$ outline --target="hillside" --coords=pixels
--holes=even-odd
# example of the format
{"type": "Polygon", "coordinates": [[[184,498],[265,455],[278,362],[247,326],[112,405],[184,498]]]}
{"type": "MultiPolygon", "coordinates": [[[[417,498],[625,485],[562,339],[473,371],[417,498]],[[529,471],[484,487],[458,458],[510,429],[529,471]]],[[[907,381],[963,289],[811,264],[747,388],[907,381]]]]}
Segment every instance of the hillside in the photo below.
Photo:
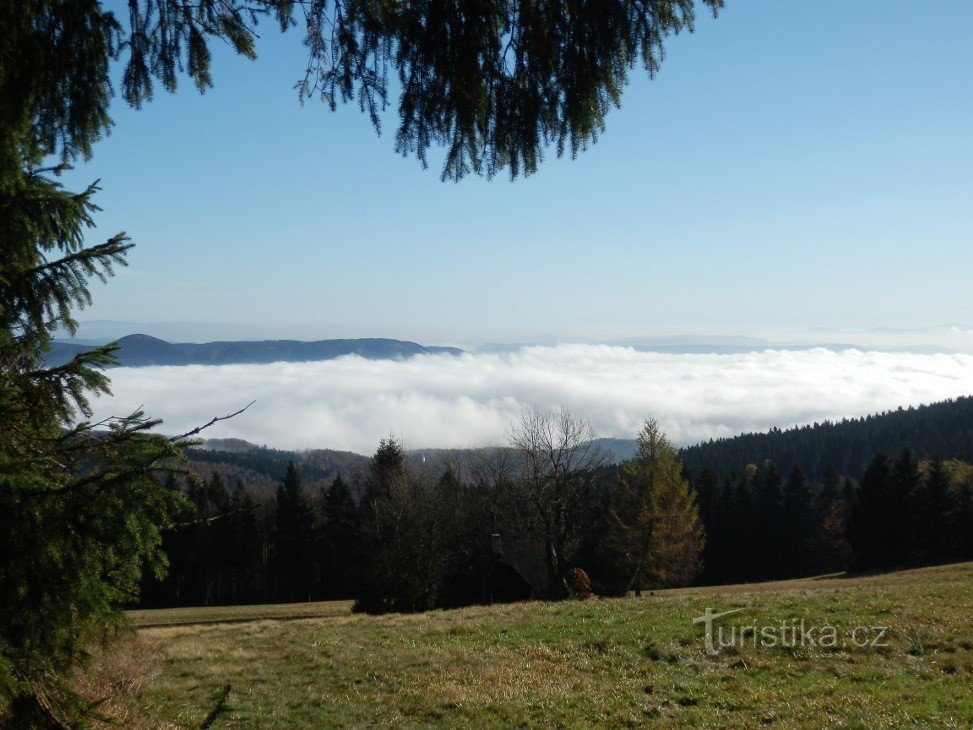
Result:
{"type": "MultiPolygon", "coordinates": [[[[769,458],[786,474],[797,463],[813,479],[819,477],[830,460],[841,474],[857,478],[870,458],[879,450],[895,454],[908,444],[920,456],[973,461],[973,397],[962,398],[914,408],[902,409],[834,423],[829,422],[785,430],[777,429],[706,442],[680,450],[680,454],[693,475],[710,468],[722,479],[731,472],[741,473],[746,464],[759,463],[769,458]]],[[[265,448],[237,439],[207,440],[205,448],[189,450],[192,467],[206,478],[216,469],[232,481],[239,476],[255,492],[273,490],[283,474],[289,460],[297,464],[306,485],[312,490],[340,474],[347,479],[368,466],[368,456],[349,452],[324,449],[300,452],[265,448]]],[[[632,439],[602,438],[596,441],[614,464],[631,458],[636,444],[632,439]]],[[[420,449],[410,452],[415,458],[436,460],[449,453],[443,449],[420,449]]]]}
{"type": "Polygon", "coordinates": [[[349,613],[348,603],[141,611],[131,615],[140,630],[138,640],[104,659],[90,681],[91,696],[104,696],[103,687],[125,687],[105,709],[130,727],[199,726],[225,685],[232,687],[220,724],[271,727],[396,726],[594,726],[690,724],[712,726],[968,726],[973,718],[973,624],[973,563],[861,577],[838,576],[773,583],[660,591],[643,599],[625,598],[579,602],[510,604],[410,615],[365,616],[349,613]],[[692,623],[707,610],[745,609],[721,625],[775,627],[803,620],[806,628],[834,626],[840,643],[833,647],[786,642],[771,647],[740,641],[711,657],[705,652],[702,628],[692,623]],[[865,627],[865,646],[855,646],[850,637],[857,627],[865,627]]]}
{"type": "Polygon", "coordinates": [[[306,490],[310,493],[316,493],[321,486],[329,485],[339,475],[354,484],[358,482],[358,474],[368,466],[368,458],[352,452],[323,449],[300,451],[290,451],[267,448],[236,439],[222,440],[207,440],[201,448],[186,449],[190,468],[206,480],[217,470],[232,487],[239,479],[253,497],[272,496],[284,475],[288,462],[293,462],[297,467],[306,490]]]}
{"type": "MultiPolygon", "coordinates": [[[[133,367],[156,365],[185,365],[200,364],[213,365],[316,361],[332,359],[346,355],[356,355],[369,359],[400,359],[422,354],[462,354],[462,350],[449,347],[424,346],[414,342],[381,338],[341,339],[313,341],[283,340],[249,341],[221,341],[202,343],[173,343],[143,334],[134,334],[119,338],[120,349],[116,354],[120,366],[133,367]]],[[[68,361],[78,353],[92,349],[91,345],[68,342],[55,342],[47,358],[48,364],[59,365],[68,361]]]]}
{"type": "Polygon", "coordinates": [[[796,463],[812,478],[819,477],[830,460],[843,475],[858,478],[874,454],[880,452],[895,454],[908,445],[921,457],[973,460],[973,396],[952,400],[836,422],[828,422],[784,430],[774,429],[765,433],[749,433],[730,438],[709,441],[682,450],[681,455],[693,475],[710,468],[722,479],[732,470],[740,473],[746,464],[758,464],[769,457],[785,475],[796,463]]]}

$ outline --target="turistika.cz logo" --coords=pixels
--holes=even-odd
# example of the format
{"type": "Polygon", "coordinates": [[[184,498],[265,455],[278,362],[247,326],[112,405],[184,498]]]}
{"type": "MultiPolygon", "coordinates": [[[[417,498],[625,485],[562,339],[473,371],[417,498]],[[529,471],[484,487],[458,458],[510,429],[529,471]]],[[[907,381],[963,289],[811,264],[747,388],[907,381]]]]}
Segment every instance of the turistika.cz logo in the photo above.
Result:
{"type": "Polygon", "coordinates": [[[889,628],[884,626],[859,626],[845,632],[833,625],[808,625],[804,619],[791,618],[777,624],[759,625],[755,623],[741,625],[737,623],[726,625],[718,623],[724,618],[744,612],[745,607],[719,612],[707,606],[703,615],[692,619],[692,624],[704,626],[704,642],[706,653],[711,656],[718,656],[723,649],[750,647],[758,649],[789,648],[813,648],[818,647],[830,649],[848,648],[861,649],[878,648],[888,646],[889,628]]]}

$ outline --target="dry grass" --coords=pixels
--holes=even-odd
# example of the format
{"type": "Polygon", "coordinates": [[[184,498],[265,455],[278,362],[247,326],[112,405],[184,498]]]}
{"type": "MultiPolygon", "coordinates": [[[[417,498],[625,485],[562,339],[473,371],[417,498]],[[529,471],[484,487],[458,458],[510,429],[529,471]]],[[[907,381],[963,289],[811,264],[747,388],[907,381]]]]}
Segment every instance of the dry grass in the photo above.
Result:
{"type": "MultiPolygon", "coordinates": [[[[969,728],[973,716],[973,563],[851,579],[838,577],[767,584],[660,592],[641,601],[633,598],[554,604],[531,603],[383,617],[351,616],[346,605],[308,604],[298,607],[255,607],[253,621],[224,624],[194,623],[141,629],[141,649],[154,656],[155,677],[134,685],[127,697],[143,718],[182,727],[198,726],[224,683],[233,684],[228,710],[217,725],[274,727],[464,725],[625,725],[653,723],[808,726],[833,725],[878,727],[911,724],[969,728]],[[746,621],[770,626],[792,617],[841,627],[888,625],[891,639],[888,648],[853,649],[739,647],[714,658],[705,655],[699,629],[690,622],[709,605],[719,610],[746,605],[746,621]],[[299,618],[300,610],[318,612],[314,618],[299,618]],[[266,619],[275,612],[288,621],[266,619]]],[[[212,614],[184,611],[183,619],[194,622],[212,614]]],[[[234,609],[230,620],[241,621],[246,613],[234,609]]]]}
{"type": "Polygon", "coordinates": [[[136,628],[145,628],[177,625],[229,623],[266,619],[281,620],[290,620],[306,618],[318,618],[351,614],[352,601],[330,601],[287,604],[267,604],[236,606],[220,606],[128,611],[128,618],[136,628]]]}
{"type": "Polygon", "coordinates": [[[76,675],[75,684],[78,690],[91,701],[99,703],[96,711],[112,724],[128,728],[141,728],[158,727],[157,723],[151,722],[137,702],[149,683],[157,680],[163,658],[162,654],[134,632],[121,632],[105,645],[94,647],[91,665],[76,675]]]}

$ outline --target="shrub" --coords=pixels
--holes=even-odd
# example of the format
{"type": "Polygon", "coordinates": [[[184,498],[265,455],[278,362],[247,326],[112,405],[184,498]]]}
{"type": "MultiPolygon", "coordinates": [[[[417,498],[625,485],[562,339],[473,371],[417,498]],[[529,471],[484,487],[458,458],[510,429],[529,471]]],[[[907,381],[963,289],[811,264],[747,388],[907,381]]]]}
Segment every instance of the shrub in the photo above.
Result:
{"type": "Polygon", "coordinates": [[[591,583],[588,575],[582,568],[573,568],[568,571],[566,578],[572,596],[580,600],[589,599],[592,595],[591,583]]]}

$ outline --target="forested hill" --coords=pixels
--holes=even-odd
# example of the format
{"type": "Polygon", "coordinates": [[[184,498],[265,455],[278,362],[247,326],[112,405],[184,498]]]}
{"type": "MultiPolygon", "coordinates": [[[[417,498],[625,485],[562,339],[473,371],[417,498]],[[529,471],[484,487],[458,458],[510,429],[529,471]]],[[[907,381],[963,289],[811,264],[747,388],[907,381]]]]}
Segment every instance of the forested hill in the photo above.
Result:
{"type": "Polygon", "coordinates": [[[212,439],[205,441],[205,448],[191,448],[186,451],[189,462],[189,468],[207,480],[211,478],[214,472],[219,472],[231,489],[239,480],[252,495],[259,498],[272,496],[286,471],[288,463],[293,462],[297,468],[305,488],[311,493],[316,493],[320,487],[330,485],[335,477],[341,476],[354,486],[360,481],[360,473],[367,468],[369,458],[352,452],[323,449],[299,451],[288,451],[259,446],[238,439],[212,439]]]}
{"type": "Polygon", "coordinates": [[[883,451],[893,455],[907,445],[921,457],[973,460],[973,397],[961,397],[953,400],[837,422],[828,422],[785,430],[774,429],[766,433],[752,433],[706,442],[684,449],[681,455],[691,473],[698,474],[709,467],[722,479],[732,470],[739,474],[748,463],[758,464],[769,457],[785,475],[797,463],[811,479],[820,476],[830,460],[842,474],[858,478],[874,454],[883,451]]]}
{"type": "MultiPolygon", "coordinates": [[[[399,359],[421,354],[461,354],[463,350],[447,347],[424,346],[414,342],[380,338],[340,339],[313,341],[281,340],[251,341],[222,341],[203,343],[171,343],[142,333],[119,338],[120,349],[116,354],[120,366],[132,367],[153,365],[228,364],[253,364],[285,361],[294,362],[327,360],[346,355],[356,355],[369,359],[399,359]]],[[[67,342],[55,342],[47,358],[49,365],[60,365],[69,361],[78,353],[93,349],[90,345],[67,342]]]]}
{"type": "MultiPolygon", "coordinates": [[[[763,433],[751,433],[703,443],[683,449],[680,454],[692,474],[697,475],[709,467],[722,479],[732,471],[741,474],[747,464],[757,464],[771,458],[782,473],[788,473],[794,464],[799,464],[811,480],[819,478],[828,462],[832,462],[842,475],[858,478],[875,453],[884,451],[893,455],[908,445],[920,456],[973,461],[973,397],[962,397],[954,400],[833,423],[829,422],[785,430],[776,429],[763,433]]],[[[282,477],[290,460],[295,463],[306,486],[313,491],[339,474],[354,483],[367,468],[368,456],[326,449],[299,452],[266,448],[235,439],[216,439],[206,441],[206,448],[189,450],[191,468],[205,478],[219,470],[232,484],[240,478],[252,492],[271,494],[282,477]]],[[[636,443],[629,439],[598,439],[598,445],[607,452],[611,461],[616,463],[632,457],[636,443]]],[[[411,452],[412,457],[435,459],[443,455],[444,449],[425,449],[411,452]]]]}

